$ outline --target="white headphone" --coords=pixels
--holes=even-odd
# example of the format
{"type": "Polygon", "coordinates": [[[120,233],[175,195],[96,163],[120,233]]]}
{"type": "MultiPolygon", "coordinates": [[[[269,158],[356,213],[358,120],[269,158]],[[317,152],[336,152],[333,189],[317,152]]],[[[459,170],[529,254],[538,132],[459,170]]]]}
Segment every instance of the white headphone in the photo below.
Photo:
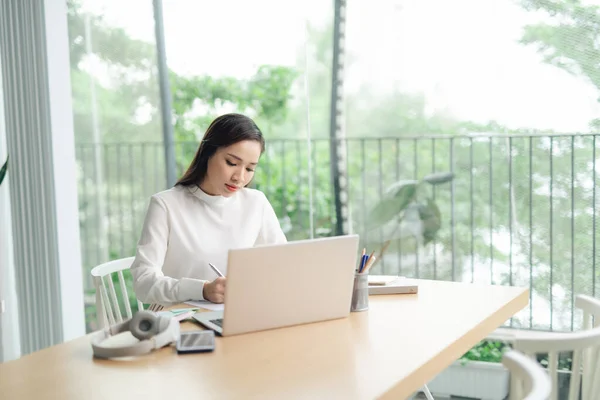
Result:
{"type": "Polygon", "coordinates": [[[130,319],[110,327],[93,335],[91,341],[94,356],[103,359],[142,355],[163,347],[178,340],[180,335],[180,326],[178,321],[174,318],[166,316],[161,316],[151,311],[143,310],[138,312],[130,319]],[[130,331],[133,336],[141,341],[132,345],[120,347],[113,347],[103,346],[102,342],[111,336],[128,331],[130,331]]]}

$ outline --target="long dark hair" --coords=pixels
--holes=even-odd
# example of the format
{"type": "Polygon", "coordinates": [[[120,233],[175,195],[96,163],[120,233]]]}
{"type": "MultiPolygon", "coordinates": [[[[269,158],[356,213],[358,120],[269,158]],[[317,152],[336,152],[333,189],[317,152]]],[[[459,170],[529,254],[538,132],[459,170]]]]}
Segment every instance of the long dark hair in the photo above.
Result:
{"type": "Polygon", "coordinates": [[[265,142],[262,133],[253,120],[246,116],[234,113],[221,115],[213,121],[208,128],[189,167],[182,177],[177,181],[176,185],[188,186],[199,185],[206,177],[208,165],[208,161],[216,152],[219,148],[226,147],[245,140],[253,140],[259,142],[261,146],[261,155],[264,151],[265,147],[265,142]]]}

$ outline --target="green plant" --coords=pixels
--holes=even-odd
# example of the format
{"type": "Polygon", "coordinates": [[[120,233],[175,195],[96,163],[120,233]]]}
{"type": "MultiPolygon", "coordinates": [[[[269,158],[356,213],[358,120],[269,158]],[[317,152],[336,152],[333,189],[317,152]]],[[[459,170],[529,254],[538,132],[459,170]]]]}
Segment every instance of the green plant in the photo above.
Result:
{"type": "MultiPolygon", "coordinates": [[[[572,367],[572,363],[573,351],[563,352],[559,353],[557,369],[560,371],[571,371],[572,367]]],[[[549,361],[548,358],[548,354],[538,354],[536,357],[537,360],[543,367],[548,368],[549,361]]]]}
{"type": "Polygon", "coordinates": [[[1,185],[6,175],[8,167],[8,155],[7,158],[4,164],[0,170],[0,185],[1,185]]]}
{"type": "Polygon", "coordinates": [[[409,224],[409,229],[418,241],[425,245],[435,239],[437,233],[441,227],[441,216],[440,211],[433,197],[431,190],[427,190],[425,186],[433,186],[448,183],[454,179],[454,174],[450,172],[444,172],[425,176],[422,180],[407,180],[398,182],[390,187],[388,191],[371,211],[369,218],[369,229],[383,226],[395,221],[396,223],[385,246],[391,241],[402,224],[409,224]]]}
{"type": "Polygon", "coordinates": [[[500,341],[495,341],[483,340],[464,354],[460,359],[464,364],[467,361],[478,361],[498,363],[502,362],[502,356],[504,352],[510,345],[500,341]]]}
{"type": "MultiPolygon", "coordinates": [[[[468,361],[479,361],[486,362],[501,363],[502,359],[503,353],[511,348],[511,344],[501,341],[483,340],[466,352],[460,359],[463,365],[468,361]]],[[[559,354],[558,361],[558,370],[565,371],[571,371],[573,352],[563,352],[559,354]]],[[[548,368],[548,354],[542,354],[536,354],[536,359],[543,367],[548,368]]]]}

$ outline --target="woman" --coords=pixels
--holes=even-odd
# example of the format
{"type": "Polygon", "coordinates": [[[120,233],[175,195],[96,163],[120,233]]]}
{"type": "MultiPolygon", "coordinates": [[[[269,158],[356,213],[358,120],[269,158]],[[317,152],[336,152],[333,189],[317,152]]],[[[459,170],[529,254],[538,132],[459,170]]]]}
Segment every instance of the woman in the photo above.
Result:
{"type": "Polygon", "coordinates": [[[206,300],[216,303],[223,303],[226,284],[225,277],[218,277],[207,263],[212,263],[226,276],[228,249],[250,247],[260,244],[285,243],[286,239],[271,205],[263,193],[246,187],[252,179],[264,149],[264,137],[252,119],[239,114],[226,114],[215,119],[210,125],[189,168],[173,188],[156,194],[151,197],[131,271],[134,279],[134,290],[138,299],[146,303],[157,303],[165,305],[192,300],[206,300]]]}

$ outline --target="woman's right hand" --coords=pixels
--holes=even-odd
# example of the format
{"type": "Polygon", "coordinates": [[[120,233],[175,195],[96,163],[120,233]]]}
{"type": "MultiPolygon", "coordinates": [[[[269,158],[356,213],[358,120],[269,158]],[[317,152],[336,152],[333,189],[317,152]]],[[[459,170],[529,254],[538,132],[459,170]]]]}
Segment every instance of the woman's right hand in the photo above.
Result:
{"type": "Polygon", "coordinates": [[[210,282],[205,283],[203,289],[203,295],[204,299],[214,303],[223,303],[225,294],[226,284],[226,277],[219,277],[214,280],[210,282]]]}

